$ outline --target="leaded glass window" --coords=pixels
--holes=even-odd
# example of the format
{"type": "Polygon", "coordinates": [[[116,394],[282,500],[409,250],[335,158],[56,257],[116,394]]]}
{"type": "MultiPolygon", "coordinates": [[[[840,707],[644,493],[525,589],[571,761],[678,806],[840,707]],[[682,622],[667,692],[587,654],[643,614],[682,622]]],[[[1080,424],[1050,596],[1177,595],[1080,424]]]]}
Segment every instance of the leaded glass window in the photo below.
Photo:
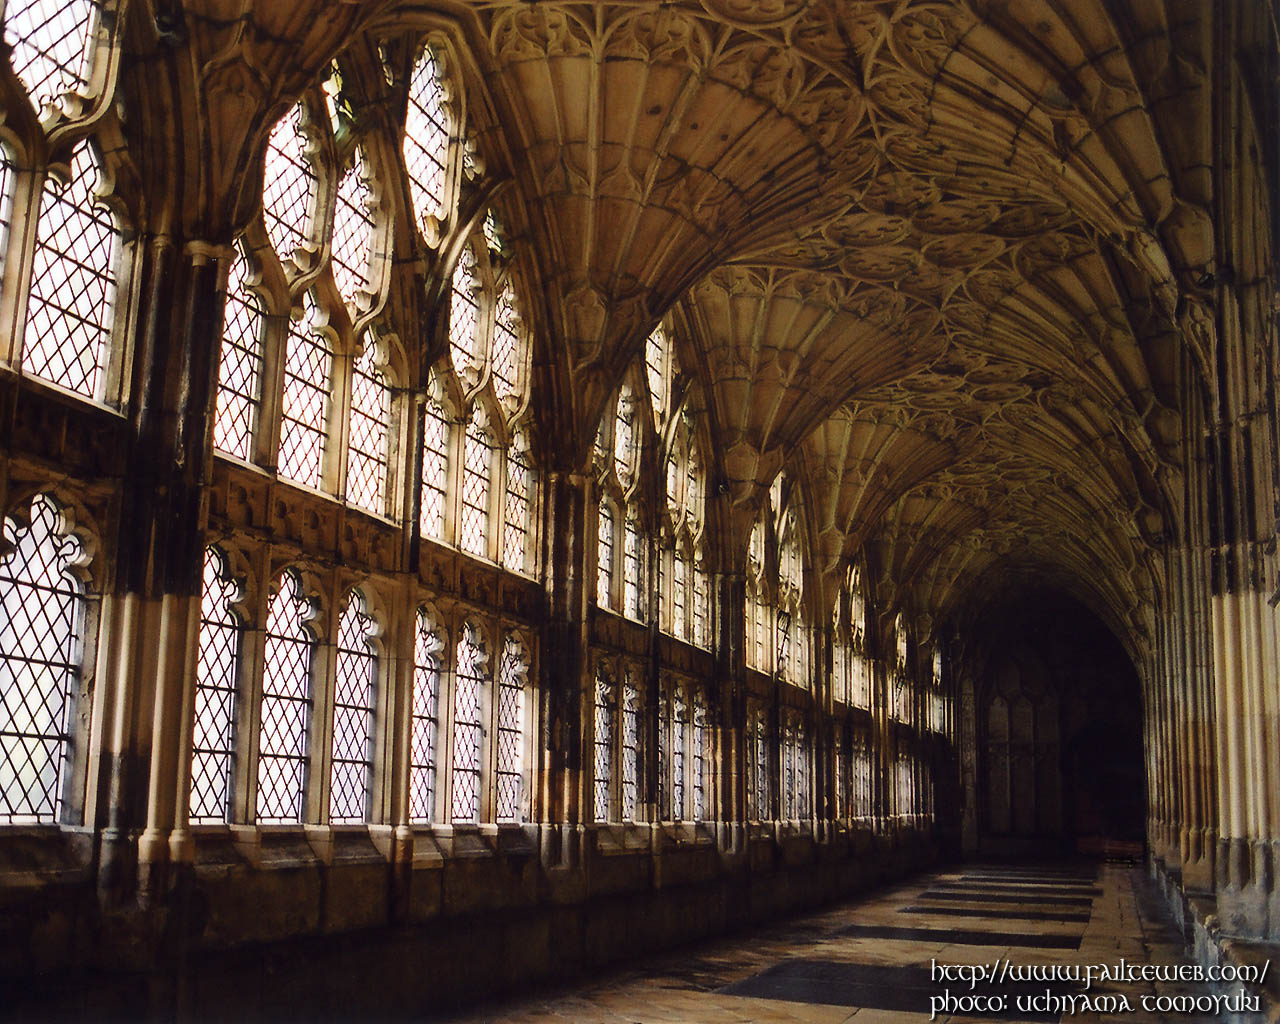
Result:
{"type": "Polygon", "coordinates": [[[695,692],[693,698],[692,735],[693,789],[693,821],[702,821],[706,818],[707,774],[706,746],[708,736],[706,704],[700,692],[695,692]]]}
{"type": "Polygon", "coordinates": [[[523,773],[523,751],[525,704],[525,683],[528,670],[527,657],[523,645],[512,635],[508,635],[504,642],[498,685],[496,791],[496,812],[498,821],[518,821],[522,819],[524,782],[523,773]]]}
{"type": "Polygon", "coordinates": [[[488,557],[488,538],[490,491],[493,444],[491,437],[478,415],[473,415],[466,431],[463,460],[461,515],[459,527],[459,537],[461,549],[476,555],[488,557]]]}
{"type": "Polygon", "coordinates": [[[347,498],[357,505],[380,514],[385,512],[391,394],[385,375],[374,362],[374,345],[367,340],[353,366],[347,482],[347,498]]]}
{"type": "Polygon", "coordinates": [[[254,436],[256,431],[262,379],[262,349],[261,336],[263,313],[261,300],[248,285],[249,266],[242,247],[238,245],[228,273],[213,439],[215,447],[245,461],[252,458],[254,436]]]}
{"type": "Polygon", "coordinates": [[[660,420],[661,413],[665,406],[666,389],[665,384],[665,360],[667,341],[665,332],[659,324],[648,337],[645,349],[645,360],[646,374],[655,420],[660,420]]]}
{"type": "Polygon", "coordinates": [[[477,334],[479,314],[479,308],[476,292],[475,259],[468,244],[463,248],[453,272],[451,283],[451,303],[449,333],[450,354],[455,372],[460,374],[465,370],[476,365],[480,359],[477,334]]]}
{"type": "Polygon", "coordinates": [[[609,608],[611,604],[612,581],[613,577],[614,523],[613,512],[607,501],[603,499],[599,506],[597,534],[597,605],[602,608],[609,608]]]}
{"type": "Polygon", "coordinates": [[[597,822],[611,821],[612,790],[614,771],[614,686],[605,668],[599,665],[596,670],[595,683],[594,748],[594,817],[597,822]]]}
{"type": "Polygon", "coordinates": [[[423,429],[424,440],[420,520],[420,530],[423,535],[439,539],[444,533],[449,461],[449,425],[443,407],[429,394],[425,401],[423,429]]]}
{"type": "Polygon", "coordinates": [[[508,452],[506,490],[504,508],[503,563],[507,568],[520,572],[525,571],[526,549],[530,503],[530,489],[532,474],[527,455],[519,441],[508,452]]]}
{"type": "Polygon", "coordinates": [[[11,64],[16,75],[22,81],[38,110],[66,94],[82,90],[88,83],[91,72],[93,28],[98,4],[90,0],[9,0],[4,10],[4,41],[11,50],[11,64]]]}
{"type": "Polygon", "coordinates": [[[13,167],[10,155],[4,145],[0,143],[0,274],[5,266],[5,251],[7,247],[13,207],[12,189],[14,182],[13,167]]]}
{"type": "Polygon", "coordinates": [[[364,597],[357,591],[352,591],[339,623],[336,658],[336,679],[331,757],[330,820],[331,824],[355,824],[367,821],[372,770],[373,723],[376,687],[376,657],[370,639],[375,630],[375,623],[365,610],[364,597]]]}
{"type": "Polygon", "coordinates": [[[672,720],[671,724],[672,740],[671,775],[672,821],[683,821],[685,814],[685,793],[687,706],[682,691],[677,687],[672,694],[672,720]]]}
{"type": "Polygon", "coordinates": [[[71,742],[72,710],[79,671],[78,648],[83,628],[84,608],[83,587],[69,569],[82,557],[82,545],[76,537],[67,535],[58,506],[44,494],[32,500],[26,525],[11,516],[3,520],[6,553],[0,559],[0,604],[5,614],[0,626],[0,823],[54,823],[62,818],[66,766],[71,742]]]}
{"type": "Polygon", "coordinates": [[[263,210],[265,227],[274,249],[282,261],[289,261],[307,239],[308,220],[316,187],[316,174],[306,153],[306,141],[302,126],[306,115],[303,105],[299,103],[275,125],[269,137],[265,158],[263,185],[263,210]]]}
{"type": "Polygon", "coordinates": [[[333,356],[330,343],[324,332],[312,329],[311,324],[314,307],[308,295],[306,322],[291,320],[286,348],[279,461],[279,472],[284,476],[317,490],[322,486],[333,356]]]}
{"type": "Polygon", "coordinates": [[[629,481],[633,472],[635,457],[636,440],[631,398],[625,387],[618,399],[614,425],[614,465],[615,471],[620,481],[629,481]]]}
{"type": "Polygon", "coordinates": [[[429,823],[435,818],[436,755],[439,711],[440,660],[439,653],[443,646],[439,633],[425,609],[419,609],[416,618],[414,681],[411,735],[410,796],[410,820],[414,823],[429,823]]]}
{"type": "Polygon", "coordinates": [[[259,823],[297,823],[301,821],[309,755],[310,720],[312,704],[312,669],[315,641],[305,622],[312,610],[311,601],[303,595],[301,580],[292,570],[282,576],[279,589],[269,604],[264,639],[265,666],[261,706],[261,728],[258,770],[257,819],[259,823]]]}
{"type": "Polygon", "coordinates": [[[242,623],[232,607],[241,587],[231,577],[226,558],[219,549],[210,546],[205,553],[200,625],[197,656],[189,811],[191,824],[216,823],[228,821],[235,754],[235,727],[239,688],[239,660],[242,623]]]}
{"type": "Polygon", "coordinates": [[[335,284],[349,307],[357,308],[361,296],[370,292],[370,271],[375,223],[372,211],[373,197],[361,150],[357,147],[350,165],[341,176],[336,190],[332,239],[332,271],[335,284]]]}
{"type": "Polygon", "coordinates": [[[519,332],[519,320],[516,310],[514,290],[508,281],[499,298],[494,319],[492,354],[492,376],[495,393],[499,400],[505,402],[517,396],[519,386],[521,346],[519,332]]]}
{"type": "Polygon", "coordinates": [[[693,616],[693,642],[702,647],[708,647],[710,642],[709,629],[710,597],[710,586],[707,572],[700,568],[694,568],[693,616]]]}
{"type": "Polygon", "coordinates": [[[641,589],[643,558],[642,537],[637,523],[634,517],[628,517],[624,529],[623,572],[624,593],[623,598],[623,612],[627,617],[638,620],[641,615],[641,589]]]}
{"type": "Polygon", "coordinates": [[[625,670],[622,705],[622,748],[621,813],[623,820],[635,820],[638,807],[639,749],[641,712],[639,688],[634,684],[632,672],[630,668],[625,670]]]}
{"type": "Polygon", "coordinates": [[[789,719],[783,726],[782,756],[783,768],[781,783],[782,807],[782,819],[793,820],[798,817],[797,810],[797,747],[794,721],[789,719]]]}
{"type": "Polygon", "coordinates": [[[482,703],[483,691],[487,683],[486,655],[480,630],[469,621],[463,627],[456,647],[453,737],[451,815],[454,822],[475,822],[479,821],[483,726],[482,721],[482,703]]]}
{"type": "Polygon", "coordinates": [[[683,639],[686,635],[686,611],[687,599],[686,586],[688,571],[687,563],[682,552],[676,550],[673,556],[672,609],[672,634],[683,639]]]}
{"type": "Polygon", "coordinates": [[[99,162],[87,138],[75,146],[66,182],[48,175],[43,189],[33,257],[23,360],[26,370],[89,398],[98,398],[107,357],[116,284],[114,273],[118,232],[111,211],[96,198],[100,182],[99,162]]]}
{"type": "Polygon", "coordinates": [[[659,815],[662,820],[671,820],[671,789],[669,775],[671,760],[671,700],[663,693],[659,698],[658,712],[659,716],[657,760],[657,775],[659,782],[659,815]]]}
{"type": "Polygon", "coordinates": [[[426,217],[444,218],[444,196],[450,127],[437,60],[430,47],[424,47],[415,63],[410,82],[409,99],[402,150],[409,181],[411,199],[419,226],[425,230],[426,217]]]}

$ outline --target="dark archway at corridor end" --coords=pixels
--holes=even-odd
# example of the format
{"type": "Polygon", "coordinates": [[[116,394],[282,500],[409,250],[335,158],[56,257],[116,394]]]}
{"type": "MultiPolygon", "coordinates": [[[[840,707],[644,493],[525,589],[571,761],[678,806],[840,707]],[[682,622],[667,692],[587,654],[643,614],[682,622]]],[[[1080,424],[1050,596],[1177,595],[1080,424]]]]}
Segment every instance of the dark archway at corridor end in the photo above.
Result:
{"type": "Polygon", "coordinates": [[[1141,686],[1135,669],[1121,644],[1096,615],[1070,597],[1049,593],[1019,593],[992,603],[974,617],[957,657],[961,700],[960,736],[964,799],[963,841],[966,852],[992,856],[1047,855],[1074,852],[1140,852],[1145,830],[1146,791],[1143,746],[1141,686]]]}

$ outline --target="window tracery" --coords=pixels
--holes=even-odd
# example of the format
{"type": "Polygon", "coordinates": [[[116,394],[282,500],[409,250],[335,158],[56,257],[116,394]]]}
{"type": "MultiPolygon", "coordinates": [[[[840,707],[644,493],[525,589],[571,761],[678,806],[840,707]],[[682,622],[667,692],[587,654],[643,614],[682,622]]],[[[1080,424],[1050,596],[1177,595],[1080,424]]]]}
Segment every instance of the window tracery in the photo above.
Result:
{"type": "Polygon", "coordinates": [[[61,508],[47,495],[37,495],[28,506],[23,522],[11,514],[3,522],[6,552],[0,559],[0,606],[4,612],[4,624],[0,632],[0,823],[58,823],[64,816],[67,765],[72,741],[72,712],[80,668],[79,651],[85,613],[83,586],[72,570],[84,554],[81,541],[67,530],[61,508]]]}

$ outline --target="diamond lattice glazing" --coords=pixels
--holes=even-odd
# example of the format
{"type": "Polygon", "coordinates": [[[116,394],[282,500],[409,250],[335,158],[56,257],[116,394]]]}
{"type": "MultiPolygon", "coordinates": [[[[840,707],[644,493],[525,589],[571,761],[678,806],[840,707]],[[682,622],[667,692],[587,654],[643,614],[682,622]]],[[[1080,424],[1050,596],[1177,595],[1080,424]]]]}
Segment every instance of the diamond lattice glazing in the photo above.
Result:
{"type": "Polygon", "coordinates": [[[64,535],[59,508],[47,496],[38,496],[30,506],[30,523],[24,526],[9,516],[4,519],[4,539],[7,552],[0,560],[0,606],[5,614],[0,624],[0,823],[54,823],[61,817],[63,783],[69,743],[69,716],[78,674],[77,647],[83,614],[82,586],[67,568],[81,557],[81,543],[73,536],[64,535]]]}
{"type": "Polygon", "coordinates": [[[250,459],[260,397],[262,356],[261,340],[262,306],[260,299],[246,284],[249,268],[242,249],[238,246],[228,274],[214,430],[214,443],[217,448],[246,461],[250,459]]]}
{"type": "Polygon", "coordinates": [[[95,199],[100,180],[97,160],[87,138],[74,151],[66,183],[49,176],[42,193],[28,307],[23,360],[26,370],[90,398],[97,398],[108,348],[115,288],[114,265],[118,234],[110,210],[95,199]]]}
{"type": "Polygon", "coordinates": [[[367,820],[369,790],[372,771],[372,733],[375,699],[376,657],[369,639],[375,630],[374,619],[365,613],[363,597],[356,591],[351,594],[339,623],[337,646],[331,761],[330,820],[331,824],[357,824],[367,820]]]}
{"type": "Polygon", "coordinates": [[[219,549],[210,546],[205,553],[200,629],[198,642],[189,817],[192,824],[224,822],[228,820],[234,759],[241,623],[231,606],[241,588],[230,576],[226,558],[219,549]]]}
{"type": "Polygon", "coordinates": [[[11,63],[15,73],[25,86],[37,110],[67,93],[81,90],[88,84],[92,53],[92,30],[98,5],[91,0],[9,0],[4,9],[4,40],[11,51],[11,63]]]}
{"type": "Polygon", "coordinates": [[[385,376],[374,362],[372,344],[366,341],[365,347],[353,366],[347,485],[347,498],[361,507],[380,514],[386,511],[386,486],[388,463],[388,431],[390,416],[390,390],[385,376]]]}
{"type": "Polygon", "coordinates": [[[429,823],[434,819],[440,668],[439,652],[444,648],[439,633],[424,609],[419,609],[416,619],[414,689],[411,735],[410,796],[410,820],[415,823],[429,823]]]}
{"type": "Polygon", "coordinates": [[[315,640],[304,622],[311,612],[311,602],[303,596],[300,578],[294,572],[286,572],[269,606],[264,639],[265,672],[263,681],[257,792],[257,819],[259,823],[296,823],[301,821],[309,753],[309,730],[312,701],[312,664],[315,640]]]}

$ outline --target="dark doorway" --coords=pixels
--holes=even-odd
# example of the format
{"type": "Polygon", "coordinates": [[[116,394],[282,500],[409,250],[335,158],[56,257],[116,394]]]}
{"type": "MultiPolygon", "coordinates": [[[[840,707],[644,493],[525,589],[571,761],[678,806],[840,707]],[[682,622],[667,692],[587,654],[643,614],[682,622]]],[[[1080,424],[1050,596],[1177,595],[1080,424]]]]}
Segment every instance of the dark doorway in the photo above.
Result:
{"type": "Polygon", "coordinates": [[[973,811],[970,847],[987,854],[1004,855],[1131,850],[1144,836],[1146,803],[1140,686],[1136,671],[1120,643],[1095,615],[1070,598],[1025,596],[988,607],[972,625],[960,670],[972,692],[970,728],[965,731],[973,744],[967,796],[973,811]]]}

